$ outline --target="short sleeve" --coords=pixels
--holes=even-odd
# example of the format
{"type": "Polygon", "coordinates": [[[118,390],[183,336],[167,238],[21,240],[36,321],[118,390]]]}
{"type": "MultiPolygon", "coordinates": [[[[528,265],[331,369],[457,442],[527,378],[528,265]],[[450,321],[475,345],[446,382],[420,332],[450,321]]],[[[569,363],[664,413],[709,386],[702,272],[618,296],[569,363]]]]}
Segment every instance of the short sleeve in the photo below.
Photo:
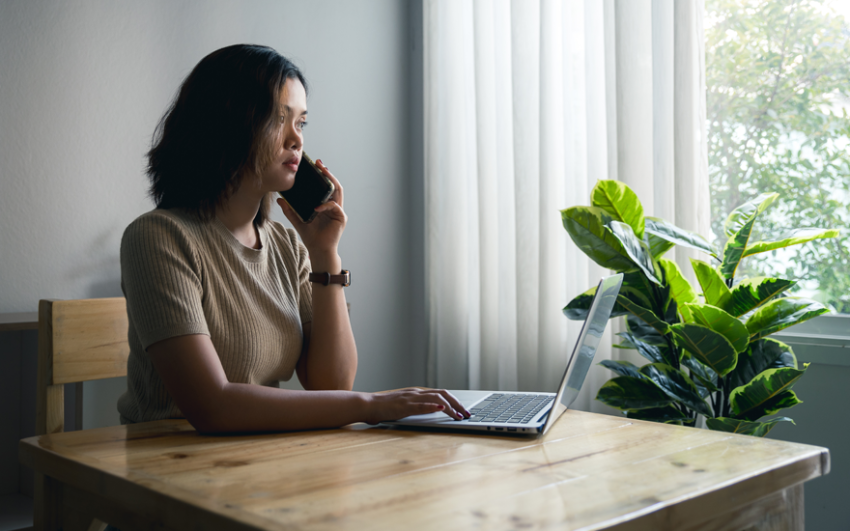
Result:
{"type": "Polygon", "coordinates": [[[210,334],[203,310],[202,267],[189,231],[176,220],[159,211],[154,211],[135,220],[125,231],[122,239],[120,257],[121,264],[122,286],[127,303],[130,326],[134,328],[144,349],[161,340],[188,334],[210,334]]]}

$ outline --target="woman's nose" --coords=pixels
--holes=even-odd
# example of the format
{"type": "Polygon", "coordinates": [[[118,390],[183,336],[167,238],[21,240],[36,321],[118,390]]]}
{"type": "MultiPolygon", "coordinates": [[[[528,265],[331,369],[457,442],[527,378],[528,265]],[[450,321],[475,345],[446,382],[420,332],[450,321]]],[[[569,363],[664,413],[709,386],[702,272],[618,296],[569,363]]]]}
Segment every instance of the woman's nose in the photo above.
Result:
{"type": "Polygon", "coordinates": [[[294,123],[286,127],[284,131],[284,144],[287,150],[300,150],[303,143],[302,133],[298,130],[294,123]]]}

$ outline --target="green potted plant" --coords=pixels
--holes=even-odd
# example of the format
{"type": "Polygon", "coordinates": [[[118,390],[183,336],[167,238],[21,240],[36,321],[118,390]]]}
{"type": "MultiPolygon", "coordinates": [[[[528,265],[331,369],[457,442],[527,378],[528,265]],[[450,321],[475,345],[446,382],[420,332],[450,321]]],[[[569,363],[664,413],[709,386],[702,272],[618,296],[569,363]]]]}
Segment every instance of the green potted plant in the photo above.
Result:
{"type": "MultiPolygon", "coordinates": [[[[563,224],[575,244],[591,259],[605,268],[624,273],[624,280],[612,317],[626,316],[627,331],[619,334],[623,341],[618,347],[634,349],[650,362],[640,367],[626,361],[605,360],[601,364],[618,374],[599,389],[597,399],[624,412],[630,418],[695,426],[699,415],[705,416],[708,429],[764,436],[779,422],[792,420],[786,417],[759,420],[801,402],[791,388],[807,369],[800,369],[791,347],[767,336],[829,311],[824,305],[812,300],[787,296],[786,291],[797,281],[763,277],[736,279],[736,273],[744,257],[822,238],[838,237],[837,229],[797,229],[774,241],[750,242],[757,217],[779,196],[775,193],[763,194],[733,210],[724,224],[727,241],[721,254],[703,237],[658,218],[645,216],[638,196],[620,181],[599,180],[591,193],[591,206],[576,206],[561,211],[563,224]],[[709,261],[690,260],[702,293],[698,294],[674,261],[663,256],[677,244],[705,252],[709,261]]],[[[563,310],[567,318],[584,319],[594,293],[595,287],[574,298],[563,310]]]]}

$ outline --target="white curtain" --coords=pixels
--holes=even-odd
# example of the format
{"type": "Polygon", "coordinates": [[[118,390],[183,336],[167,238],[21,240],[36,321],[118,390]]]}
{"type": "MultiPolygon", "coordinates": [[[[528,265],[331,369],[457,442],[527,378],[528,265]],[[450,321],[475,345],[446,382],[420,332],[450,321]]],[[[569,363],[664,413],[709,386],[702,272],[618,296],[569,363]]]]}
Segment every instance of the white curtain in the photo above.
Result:
{"type": "MultiPolygon", "coordinates": [[[[636,190],[644,203],[645,211],[706,235],[709,228],[705,136],[705,93],[703,69],[702,0],[545,0],[424,0],[424,54],[425,191],[429,385],[450,388],[513,390],[555,390],[580,326],[560,313],[567,302],[607,274],[578,251],[561,225],[559,209],[589,204],[589,193],[597,179],[620,179],[636,190]]],[[[606,410],[592,398],[609,375],[601,367],[593,367],[575,407],[587,410],[606,410]]],[[[607,342],[600,348],[596,361],[622,355],[607,342]]]]}

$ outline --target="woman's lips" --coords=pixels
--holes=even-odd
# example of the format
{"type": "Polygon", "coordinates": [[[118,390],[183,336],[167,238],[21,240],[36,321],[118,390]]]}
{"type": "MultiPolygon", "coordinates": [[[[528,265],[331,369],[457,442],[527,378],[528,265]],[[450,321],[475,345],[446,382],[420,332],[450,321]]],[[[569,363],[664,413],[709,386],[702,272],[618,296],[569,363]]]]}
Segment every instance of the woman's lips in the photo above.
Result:
{"type": "Polygon", "coordinates": [[[296,157],[292,157],[286,161],[284,163],[284,167],[285,166],[294,172],[297,172],[300,160],[296,155],[296,157]]]}

